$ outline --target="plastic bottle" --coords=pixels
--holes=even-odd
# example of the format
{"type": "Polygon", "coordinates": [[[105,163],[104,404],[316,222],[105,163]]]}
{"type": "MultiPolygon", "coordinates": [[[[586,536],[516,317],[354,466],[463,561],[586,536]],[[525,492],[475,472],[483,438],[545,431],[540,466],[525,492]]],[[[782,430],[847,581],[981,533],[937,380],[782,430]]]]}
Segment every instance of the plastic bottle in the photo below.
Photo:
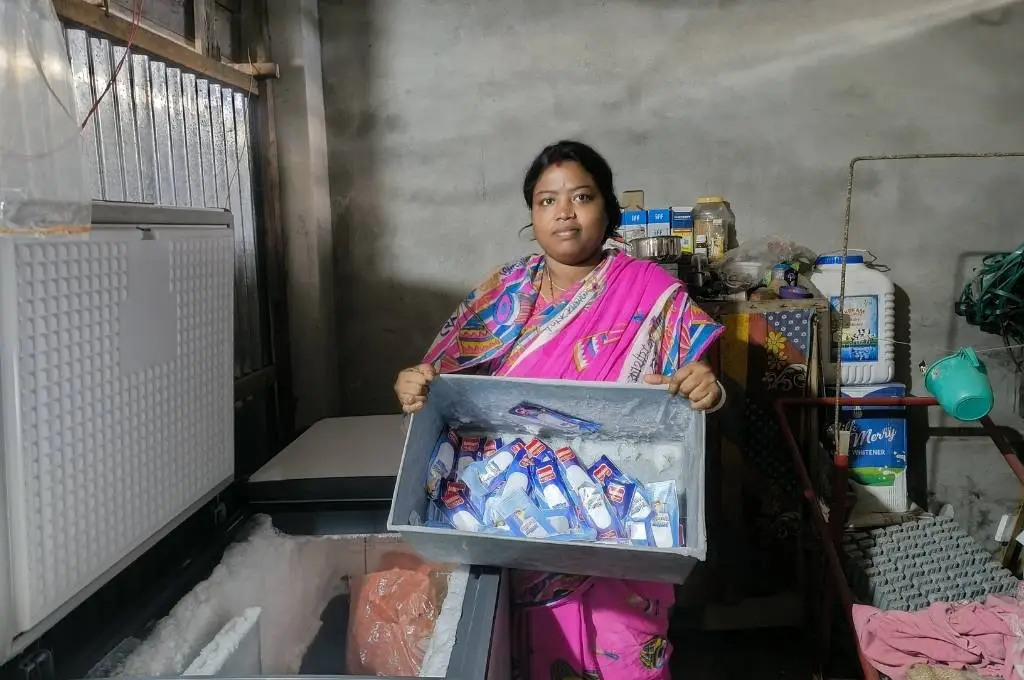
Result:
{"type": "Polygon", "coordinates": [[[895,371],[893,339],[895,332],[894,285],[886,275],[866,266],[863,255],[846,255],[846,284],[844,310],[845,323],[841,323],[838,316],[843,256],[820,256],[810,282],[829,299],[832,307],[829,323],[822,325],[823,362],[826,383],[836,385],[836,366],[840,327],[843,335],[841,384],[846,385],[871,385],[892,382],[895,371]]]}
{"type": "Polygon", "coordinates": [[[722,196],[703,196],[698,199],[693,215],[694,221],[694,234],[697,241],[701,241],[701,236],[705,237],[708,250],[707,254],[710,264],[716,264],[723,260],[730,245],[730,240],[735,231],[735,216],[728,203],[722,196]]]}

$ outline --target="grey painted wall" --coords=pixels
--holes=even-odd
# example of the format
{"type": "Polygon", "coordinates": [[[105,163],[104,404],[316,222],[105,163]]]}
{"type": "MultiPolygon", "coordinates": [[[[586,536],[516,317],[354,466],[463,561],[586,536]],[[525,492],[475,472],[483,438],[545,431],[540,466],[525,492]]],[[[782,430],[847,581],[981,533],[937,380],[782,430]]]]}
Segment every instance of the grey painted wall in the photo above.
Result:
{"type": "MultiPolygon", "coordinates": [[[[569,135],[594,143],[612,162],[620,189],[645,188],[649,205],[689,202],[702,192],[722,193],[734,203],[740,239],[783,233],[820,252],[838,247],[847,162],[854,155],[889,152],[1024,149],[1024,3],[968,17],[968,9],[997,7],[1006,3],[921,0],[793,0],[705,3],[641,0],[594,3],[513,0],[497,3],[450,0],[426,3],[320,1],[322,68],[333,231],[341,411],[347,414],[395,411],[391,385],[397,370],[418,360],[439,325],[463,294],[493,267],[531,248],[516,232],[529,218],[519,190],[523,170],[543,144],[569,135]]],[[[903,339],[914,344],[900,353],[900,376],[923,392],[913,367],[965,342],[984,348],[999,344],[952,315],[951,305],[980,254],[1016,247],[1024,238],[1024,160],[879,163],[862,166],[858,173],[851,246],[875,253],[904,293],[903,339]]],[[[927,482],[938,501],[951,502],[972,527],[982,533],[1021,493],[987,442],[931,439],[927,482]]],[[[1008,364],[999,354],[988,354],[1000,400],[997,420],[1024,430],[1015,412],[1016,385],[1008,364]]]]}
{"type": "Polygon", "coordinates": [[[281,78],[275,90],[275,112],[281,181],[282,217],[285,223],[286,239],[287,295],[297,427],[301,429],[340,410],[338,369],[339,360],[334,292],[334,249],[329,188],[317,0],[278,0],[268,3],[272,58],[280,64],[281,78]]]}

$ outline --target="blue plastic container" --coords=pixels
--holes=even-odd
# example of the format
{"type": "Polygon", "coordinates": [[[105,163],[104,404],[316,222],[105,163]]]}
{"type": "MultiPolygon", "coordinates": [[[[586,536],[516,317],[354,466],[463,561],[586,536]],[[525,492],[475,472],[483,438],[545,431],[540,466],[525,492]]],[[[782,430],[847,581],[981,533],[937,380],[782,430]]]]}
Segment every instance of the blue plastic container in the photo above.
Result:
{"type": "Polygon", "coordinates": [[[961,421],[976,421],[988,415],[994,406],[993,392],[985,366],[972,348],[964,347],[954,354],[937,361],[928,368],[925,374],[925,387],[932,394],[947,413],[961,421]]]}

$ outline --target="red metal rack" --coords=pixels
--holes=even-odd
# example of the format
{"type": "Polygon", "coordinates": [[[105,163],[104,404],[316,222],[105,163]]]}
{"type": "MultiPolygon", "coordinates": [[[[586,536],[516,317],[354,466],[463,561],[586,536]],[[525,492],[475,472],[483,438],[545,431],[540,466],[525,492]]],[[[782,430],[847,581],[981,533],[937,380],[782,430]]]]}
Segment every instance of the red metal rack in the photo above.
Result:
{"type": "MultiPolygon", "coordinates": [[[[879,674],[865,657],[856,638],[856,631],[852,617],[852,610],[855,600],[843,572],[839,556],[840,543],[845,522],[846,496],[849,467],[848,456],[833,456],[832,495],[826,520],[799,445],[789,422],[788,410],[798,408],[815,408],[843,406],[925,408],[938,406],[937,400],[929,397],[881,398],[843,398],[811,397],[807,398],[784,398],[775,401],[775,408],[783,435],[802,486],[803,495],[809,506],[812,523],[815,531],[822,540],[827,567],[825,589],[822,599],[822,629],[824,648],[828,647],[833,600],[837,593],[845,617],[854,637],[854,643],[865,680],[879,680],[879,674]]],[[[979,421],[981,427],[992,440],[1019,481],[1024,485],[1024,466],[1007,439],[988,416],[979,421]]]]}

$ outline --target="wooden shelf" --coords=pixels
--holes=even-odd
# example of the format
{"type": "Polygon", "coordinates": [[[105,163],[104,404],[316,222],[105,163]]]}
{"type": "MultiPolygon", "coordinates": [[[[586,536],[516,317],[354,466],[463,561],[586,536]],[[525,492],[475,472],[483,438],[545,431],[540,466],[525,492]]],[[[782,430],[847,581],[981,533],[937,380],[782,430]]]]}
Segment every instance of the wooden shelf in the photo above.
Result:
{"type": "Polygon", "coordinates": [[[199,74],[240,89],[254,95],[259,95],[259,87],[254,77],[230,65],[214,60],[179,42],[140,25],[134,32],[132,22],[113,13],[109,14],[102,7],[94,5],[84,0],[54,0],[54,6],[59,17],[65,20],[97,31],[117,41],[126,42],[133,35],[133,48],[147,52],[180,65],[199,74]]]}
{"type": "Polygon", "coordinates": [[[813,309],[820,312],[826,312],[828,308],[828,302],[823,298],[798,299],[800,300],[781,299],[762,301],[703,300],[699,299],[696,300],[698,306],[713,317],[718,318],[724,316],[740,314],[768,313],[797,310],[813,309]]]}

